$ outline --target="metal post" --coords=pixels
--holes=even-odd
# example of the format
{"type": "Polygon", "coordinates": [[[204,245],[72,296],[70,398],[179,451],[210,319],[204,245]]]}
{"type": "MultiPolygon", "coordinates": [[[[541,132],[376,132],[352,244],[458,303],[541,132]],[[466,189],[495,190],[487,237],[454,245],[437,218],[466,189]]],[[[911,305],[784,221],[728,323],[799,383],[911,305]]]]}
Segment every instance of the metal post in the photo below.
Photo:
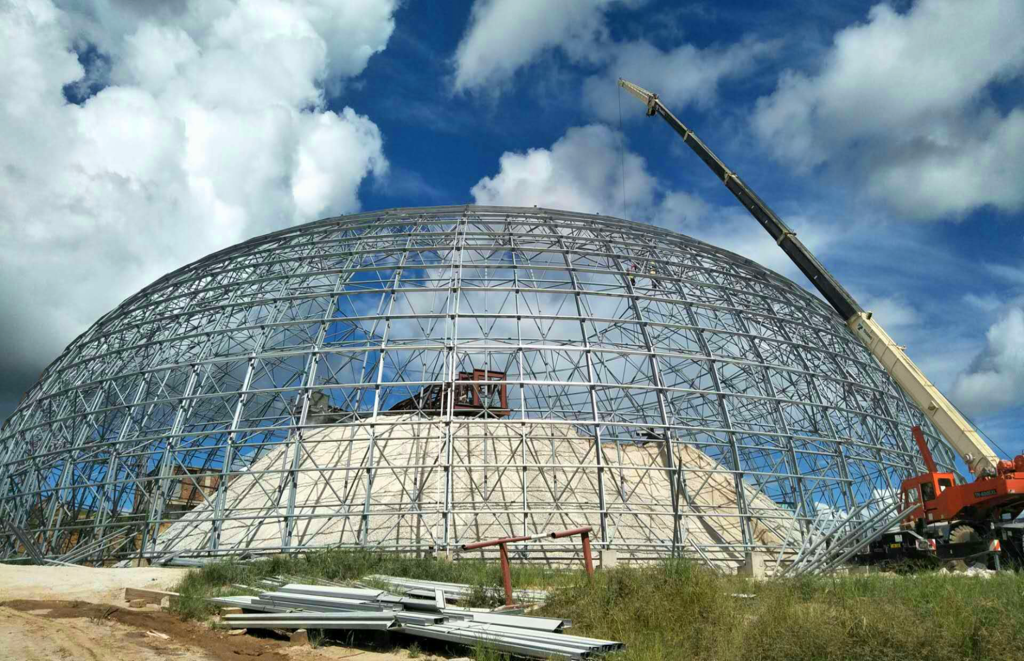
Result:
{"type": "Polygon", "coordinates": [[[513,596],[510,572],[510,564],[507,550],[505,542],[499,545],[501,562],[501,566],[506,606],[513,606],[513,596]]]}
{"type": "Polygon", "coordinates": [[[593,578],[594,574],[594,570],[589,532],[580,533],[582,543],[582,547],[585,569],[589,577],[593,578]]]}

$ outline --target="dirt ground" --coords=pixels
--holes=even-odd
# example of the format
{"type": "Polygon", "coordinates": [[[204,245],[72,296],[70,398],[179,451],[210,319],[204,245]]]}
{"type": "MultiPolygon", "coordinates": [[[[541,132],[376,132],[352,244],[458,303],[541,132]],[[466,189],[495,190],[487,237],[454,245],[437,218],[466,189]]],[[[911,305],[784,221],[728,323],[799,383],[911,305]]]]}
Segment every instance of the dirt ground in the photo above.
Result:
{"type": "Polygon", "coordinates": [[[0,601],[23,599],[75,600],[93,603],[121,604],[125,587],[161,590],[171,590],[189,570],[177,568],[127,568],[121,569],[53,566],[25,566],[0,564],[0,601]]]}
{"type": "Polygon", "coordinates": [[[410,658],[404,649],[381,651],[349,647],[331,643],[315,648],[308,646],[291,646],[286,638],[269,633],[233,635],[203,623],[185,622],[173,613],[163,612],[153,605],[140,609],[129,608],[123,601],[124,587],[135,587],[162,590],[170,590],[187,570],[155,568],[125,569],[104,569],[0,565],[0,659],[7,661],[91,660],[126,659],[133,661],[157,661],[171,659],[186,661],[222,661],[257,658],[263,661],[324,661],[347,659],[354,661],[396,661],[410,658]]]}

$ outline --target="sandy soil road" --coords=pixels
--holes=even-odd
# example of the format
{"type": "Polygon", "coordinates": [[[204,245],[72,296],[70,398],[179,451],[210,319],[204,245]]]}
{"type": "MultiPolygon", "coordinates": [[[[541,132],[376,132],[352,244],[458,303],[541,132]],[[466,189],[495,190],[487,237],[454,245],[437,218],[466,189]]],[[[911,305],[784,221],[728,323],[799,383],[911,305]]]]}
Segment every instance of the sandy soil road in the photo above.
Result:
{"type": "Polygon", "coordinates": [[[0,661],[108,661],[156,661],[172,659],[180,661],[239,661],[247,658],[265,661],[328,661],[346,659],[353,661],[397,661],[409,659],[408,653],[401,648],[378,650],[328,644],[318,648],[289,645],[287,639],[272,635],[233,635],[202,623],[182,621],[177,615],[151,607],[131,610],[123,601],[124,587],[135,587],[162,590],[171,590],[188,570],[168,568],[98,569],[79,567],[18,566],[0,564],[0,661]]]}

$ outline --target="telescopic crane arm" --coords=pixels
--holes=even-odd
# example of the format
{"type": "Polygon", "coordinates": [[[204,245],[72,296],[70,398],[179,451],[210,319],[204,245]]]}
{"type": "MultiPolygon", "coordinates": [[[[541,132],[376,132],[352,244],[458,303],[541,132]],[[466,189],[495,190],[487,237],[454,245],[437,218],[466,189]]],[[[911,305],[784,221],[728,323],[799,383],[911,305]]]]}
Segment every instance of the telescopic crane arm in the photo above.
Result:
{"type": "Polygon", "coordinates": [[[762,226],[844,320],[847,326],[861,341],[950,443],[976,475],[994,473],[999,458],[971,425],[928,379],[905,353],[873,318],[871,312],[865,312],[849,293],[815,257],[780,218],[688,128],[669,111],[656,95],[630,82],[619,78],[618,84],[646,105],[648,116],[660,115],[725,185],[728,189],[762,226]]]}

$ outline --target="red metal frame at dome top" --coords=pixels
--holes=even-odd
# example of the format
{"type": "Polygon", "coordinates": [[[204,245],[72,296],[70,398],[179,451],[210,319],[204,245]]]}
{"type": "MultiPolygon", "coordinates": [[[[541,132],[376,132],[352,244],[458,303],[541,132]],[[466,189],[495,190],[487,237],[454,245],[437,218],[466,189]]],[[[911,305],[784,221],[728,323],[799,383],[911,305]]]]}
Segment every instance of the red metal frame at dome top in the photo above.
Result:
{"type": "Polygon", "coordinates": [[[426,387],[418,394],[400,401],[391,407],[388,411],[418,411],[442,415],[447,409],[447,393],[454,391],[456,396],[452,406],[454,415],[461,415],[484,412],[491,417],[507,417],[510,412],[508,407],[506,373],[480,369],[475,369],[471,372],[460,372],[458,380],[453,384],[434,384],[426,387]],[[483,385],[474,385],[480,382],[487,382],[483,385]],[[496,407],[494,401],[496,396],[498,400],[496,407]]]}

